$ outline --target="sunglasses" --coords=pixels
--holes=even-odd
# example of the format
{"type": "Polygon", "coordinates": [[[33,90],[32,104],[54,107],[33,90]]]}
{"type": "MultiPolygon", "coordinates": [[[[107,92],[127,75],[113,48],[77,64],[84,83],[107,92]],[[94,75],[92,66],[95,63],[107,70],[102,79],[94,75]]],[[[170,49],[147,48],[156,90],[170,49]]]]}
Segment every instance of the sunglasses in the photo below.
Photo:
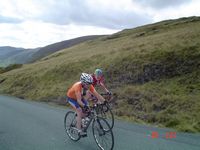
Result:
{"type": "Polygon", "coordinates": [[[92,84],[87,83],[83,83],[83,85],[84,85],[88,86],[92,84]]]}

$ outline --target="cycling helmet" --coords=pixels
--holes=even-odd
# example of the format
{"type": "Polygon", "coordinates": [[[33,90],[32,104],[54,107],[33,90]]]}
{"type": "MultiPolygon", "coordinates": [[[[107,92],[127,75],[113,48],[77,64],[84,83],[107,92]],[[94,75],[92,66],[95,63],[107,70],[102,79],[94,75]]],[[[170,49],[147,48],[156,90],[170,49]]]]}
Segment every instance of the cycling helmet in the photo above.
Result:
{"type": "Polygon", "coordinates": [[[82,73],[80,79],[81,83],[92,84],[93,83],[93,79],[91,75],[86,73],[82,73]]]}
{"type": "Polygon", "coordinates": [[[96,69],[95,71],[95,75],[98,77],[103,75],[103,71],[100,69],[96,69]]]}

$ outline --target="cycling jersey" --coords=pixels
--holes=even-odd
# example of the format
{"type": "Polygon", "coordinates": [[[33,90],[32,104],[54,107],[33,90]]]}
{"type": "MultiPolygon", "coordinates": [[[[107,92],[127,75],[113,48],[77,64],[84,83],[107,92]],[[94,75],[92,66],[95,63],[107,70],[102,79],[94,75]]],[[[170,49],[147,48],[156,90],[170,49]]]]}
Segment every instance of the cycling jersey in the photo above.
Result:
{"type": "MultiPolygon", "coordinates": [[[[67,98],[68,97],[72,99],[77,100],[76,94],[74,93],[78,92],[83,93],[83,88],[81,82],[77,82],[68,90],[67,94],[67,98]]],[[[93,93],[95,89],[94,89],[93,85],[90,85],[89,89],[87,89],[93,93]]]]}
{"type": "Polygon", "coordinates": [[[99,85],[99,84],[104,82],[104,77],[102,76],[100,80],[97,80],[95,76],[95,74],[90,75],[92,76],[93,80],[92,86],[93,85],[94,86],[99,85]]]}

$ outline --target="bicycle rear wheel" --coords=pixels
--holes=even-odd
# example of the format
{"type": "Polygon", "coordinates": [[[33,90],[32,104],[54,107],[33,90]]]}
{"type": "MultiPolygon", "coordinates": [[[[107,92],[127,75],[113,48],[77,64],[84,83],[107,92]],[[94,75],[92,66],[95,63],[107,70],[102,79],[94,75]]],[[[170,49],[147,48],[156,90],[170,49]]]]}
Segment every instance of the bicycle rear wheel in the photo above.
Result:
{"type": "Polygon", "coordinates": [[[92,125],[93,135],[96,143],[101,150],[112,150],[114,146],[114,138],[112,130],[111,131],[110,126],[107,121],[103,118],[98,117],[98,118],[94,120],[92,125]]]}
{"type": "Polygon", "coordinates": [[[78,141],[80,138],[80,134],[79,136],[78,129],[76,127],[76,118],[77,114],[76,113],[72,111],[68,111],[65,116],[64,120],[64,124],[65,130],[70,139],[74,141],[78,141]]]}

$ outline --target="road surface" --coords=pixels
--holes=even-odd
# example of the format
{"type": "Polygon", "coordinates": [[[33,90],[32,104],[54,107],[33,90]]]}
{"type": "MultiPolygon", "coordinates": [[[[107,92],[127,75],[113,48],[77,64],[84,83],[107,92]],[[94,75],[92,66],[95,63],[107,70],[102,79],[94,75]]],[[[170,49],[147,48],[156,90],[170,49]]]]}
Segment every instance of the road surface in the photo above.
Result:
{"type": "MultiPolygon", "coordinates": [[[[63,121],[65,114],[68,110],[67,109],[49,105],[42,103],[33,102],[27,101],[12,97],[4,96],[0,96],[0,150],[97,150],[98,148],[94,140],[90,128],[89,130],[88,137],[84,138],[77,142],[74,142],[69,139],[64,131],[63,121]]],[[[119,121],[116,121],[115,126],[113,130],[115,141],[114,149],[117,150],[200,150],[200,134],[194,134],[182,133],[176,132],[176,137],[172,138],[168,138],[165,136],[174,130],[168,129],[164,129],[147,126],[119,121]],[[155,135],[155,138],[151,137],[155,135]]]]}

